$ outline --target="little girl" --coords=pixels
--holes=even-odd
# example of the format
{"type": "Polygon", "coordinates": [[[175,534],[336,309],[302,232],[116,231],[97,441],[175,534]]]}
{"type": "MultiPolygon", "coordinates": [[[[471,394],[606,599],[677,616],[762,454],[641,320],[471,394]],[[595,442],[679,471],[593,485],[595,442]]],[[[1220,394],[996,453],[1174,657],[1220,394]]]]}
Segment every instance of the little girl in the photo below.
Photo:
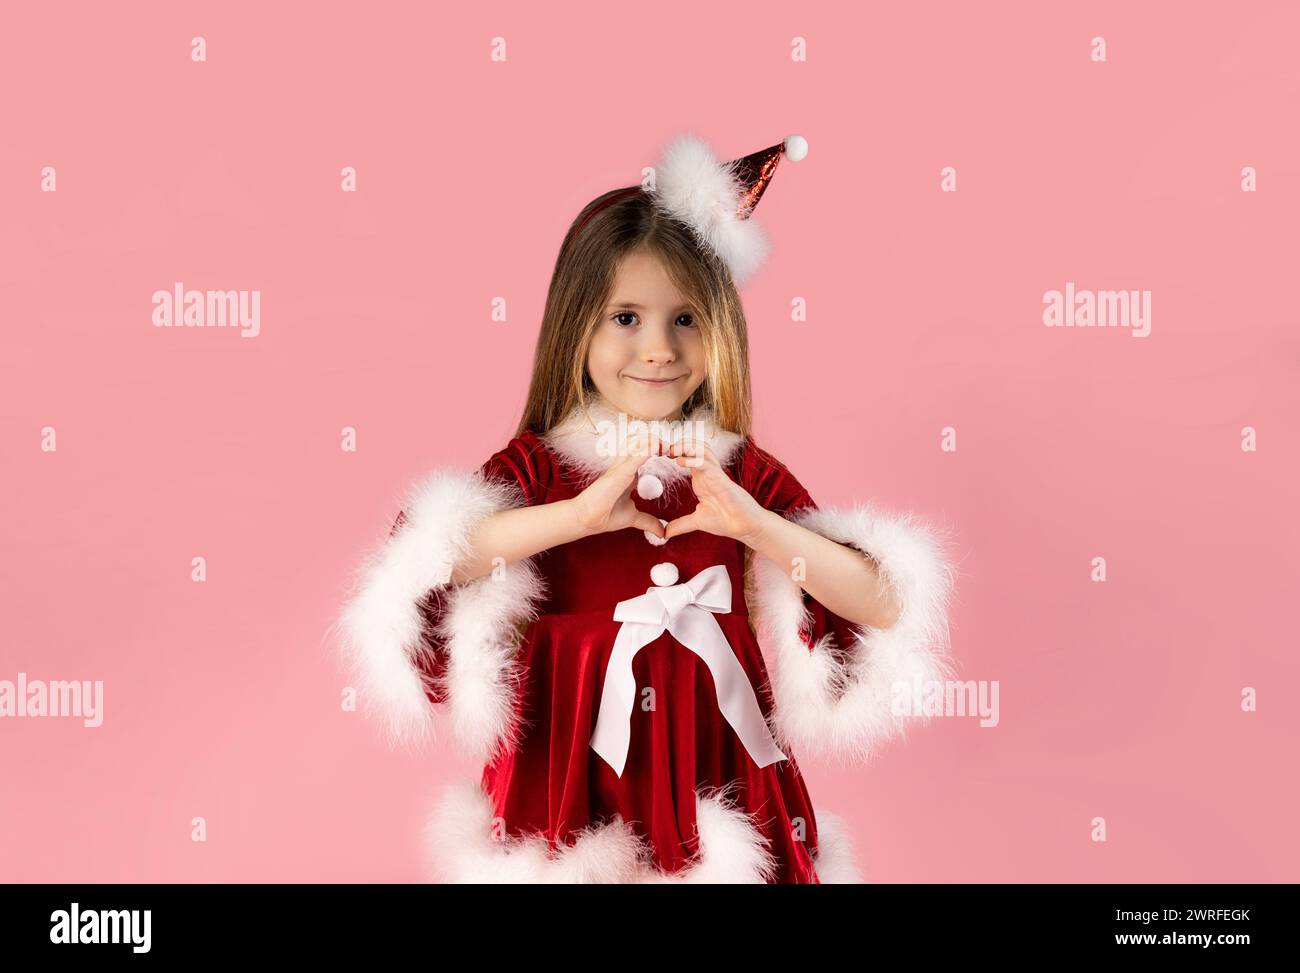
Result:
{"type": "Polygon", "coordinates": [[[849,840],[834,815],[814,811],[795,756],[826,755],[861,761],[918,714],[895,703],[899,692],[949,675],[946,614],[952,574],[936,536],[913,520],[870,509],[819,509],[794,475],[752,439],[746,324],[735,286],[762,261],[767,245],[750,215],[783,154],[802,159],[807,144],[798,137],[724,165],[697,138],[677,138],[642,186],[608,192],[587,205],[565,236],[549,291],[525,410],[514,438],[477,470],[438,469],[412,491],[388,539],[367,562],[341,619],[347,656],[367,708],[382,713],[391,741],[422,744],[443,724],[461,749],[486,761],[481,780],[450,785],[428,822],[427,846],[434,874],[451,882],[859,882],[849,840]]]}

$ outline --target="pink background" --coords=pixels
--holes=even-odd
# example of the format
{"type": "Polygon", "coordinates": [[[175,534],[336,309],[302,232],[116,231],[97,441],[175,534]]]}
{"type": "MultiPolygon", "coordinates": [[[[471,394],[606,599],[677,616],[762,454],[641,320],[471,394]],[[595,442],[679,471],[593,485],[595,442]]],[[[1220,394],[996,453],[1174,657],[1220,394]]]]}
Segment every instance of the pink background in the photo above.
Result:
{"type": "Polygon", "coordinates": [[[417,832],[441,784],[480,768],[448,751],[388,752],[374,725],[339,708],[344,678],[329,630],[361,552],[384,534],[407,485],[436,465],[476,465],[507,442],[521,409],[548,278],[567,223],[598,192],[635,182],[672,134],[693,130],[730,158],[803,133],[809,158],[783,167],[758,211],[776,249],[742,294],[750,322],[758,437],[828,506],[867,498],[955,529],[959,576],[951,627],[961,678],[1000,682],[1000,725],[940,718],[861,768],[803,763],[815,804],[848,819],[867,878],[877,881],[1277,881],[1298,879],[1294,607],[1300,538],[1294,506],[1300,366],[1295,297],[1300,81],[1295,4],[907,4],[905,10],[804,4],[492,5],[431,14],[432,5],[167,4],[14,6],[0,35],[0,272],[7,318],[0,375],[4,497],[0,679],[104,679],[105,725],[90,730],[74,719],[0,719],[0,879],[15,881],[415,881],[423,876],[417,832]],[[262,290],[262,333],[153,327],[151,293],[178,280],[193,288],[262,290]],[[1066,285],[1152,290],[1152,333],[1043,327],[1041,295],[1066,285]],[[340,192],[340,169],[357,166],[359,192],[340,192]],[[958,192],[939,192],[939,170],[957,167],[958,192]],[[190,62],[191,36],[207,37],[208,62],[190,62]],[[193,556],[208,558],[208,582],[189,580],[193,556]],[[1259,712],[1240,711],[1242,687],[1258,689],[1259,712]],[[208,842],[190,841],[191,817],[207,818],[208,842]],[[1240,191],[1245,165],[1258,168],[1259,192],[1240,191]],[[790,61],[793,37],[807,37],[808,63],[790,61]],[[358,452],[340,451],[342,427],[358,429],[358,452]],[[792,297],[807,298],[809,321],[790,321],[792,297]],[[1089,60],[1094,35],[1107,38],[1108,62],[1089,60]],[[1258,429],[1258,452],[1241,451],[1242,426],[1258,429]],[[57,193],[39,191],[45,165],[57,167],[57,193]],[[508,300],[509,322],[489,320],[495,296],[508,300]],[[57,428],[58,452],[38,448],[45,425],[57,428]],[[488,58],[496,35],[507,38],[508,63],[488,58]],[[1089,581],[1095,556],[1107,558],[1109,581],[1089,581]],[[1108,841],[1089,840],[1094,816],[1107,819],[1108,841]],[[949,425],[959,450],[939,449],[949,425]]]}

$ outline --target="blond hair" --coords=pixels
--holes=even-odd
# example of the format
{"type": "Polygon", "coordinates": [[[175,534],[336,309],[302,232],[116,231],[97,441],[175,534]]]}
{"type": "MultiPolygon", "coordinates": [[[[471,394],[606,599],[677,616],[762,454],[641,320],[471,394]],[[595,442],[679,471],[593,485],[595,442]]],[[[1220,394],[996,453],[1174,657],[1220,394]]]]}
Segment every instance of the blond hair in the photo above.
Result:
{"type": "Polygon", "coordinates": [[[682,406],[684,417],[699,408],[712,408],[717,426],[749,437],[752,414],[746,321],[732,275],[722,260],[701,247],[688,227],[657,209],[650,194],[627,187],[613,190],[591,201],[573,222],[561,246],[547,296],[526,403],[516,434],[529,430],[543,435],[577,407],[586,408],[595,390],[586,368],[589,346],[611,295],[618,265],[631,252],[644,250],[659,258],[674,285],[683,293],[700,328],[706,363],[706,379],[682,406]]]}

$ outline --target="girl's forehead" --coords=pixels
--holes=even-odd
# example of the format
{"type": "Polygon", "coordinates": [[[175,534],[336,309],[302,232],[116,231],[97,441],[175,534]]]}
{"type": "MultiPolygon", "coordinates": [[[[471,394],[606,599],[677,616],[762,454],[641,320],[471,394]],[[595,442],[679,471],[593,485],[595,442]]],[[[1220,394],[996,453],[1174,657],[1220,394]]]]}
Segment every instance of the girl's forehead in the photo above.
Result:
{"type": "Polygon", "coordinates": [[[661,262],[654,255],[639,252],[629,255],[618,265],[610,302],[629,307],[663,306],[683,303],[686,298],[676,285],[661,262]]]}

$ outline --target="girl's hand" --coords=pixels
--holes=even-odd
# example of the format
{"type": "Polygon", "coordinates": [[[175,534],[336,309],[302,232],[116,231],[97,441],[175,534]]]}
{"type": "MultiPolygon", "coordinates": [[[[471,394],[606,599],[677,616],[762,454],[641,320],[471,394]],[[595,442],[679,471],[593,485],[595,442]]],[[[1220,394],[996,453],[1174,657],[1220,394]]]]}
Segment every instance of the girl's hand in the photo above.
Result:
{"type": "Polygon", "coordinates": [[[637,478],[636,472],[649,456],[662,453],[662,444],[656,435],[644,434],[629,442],[629,454],[622,458],[572,500],[573,508],[580,528],[589,535],[633,527],[647,531],[661,538],[665,537],[665,530],[659,519],[647,512],[637,510],[631,498],[631,492],[637,478]]]}
{"type": "Polygon", "coordinates": [[[729,477],[710,448],[702,443],[690,444],[671,444],[665,454],[674,458],[678,463],[691,469],[691,484],[698,501],[696,510],[667,524],[665,536],[670,538],[695,530],[701,530],[747,543],[762,530],[768,512],[743,488],[729,477]]]}

